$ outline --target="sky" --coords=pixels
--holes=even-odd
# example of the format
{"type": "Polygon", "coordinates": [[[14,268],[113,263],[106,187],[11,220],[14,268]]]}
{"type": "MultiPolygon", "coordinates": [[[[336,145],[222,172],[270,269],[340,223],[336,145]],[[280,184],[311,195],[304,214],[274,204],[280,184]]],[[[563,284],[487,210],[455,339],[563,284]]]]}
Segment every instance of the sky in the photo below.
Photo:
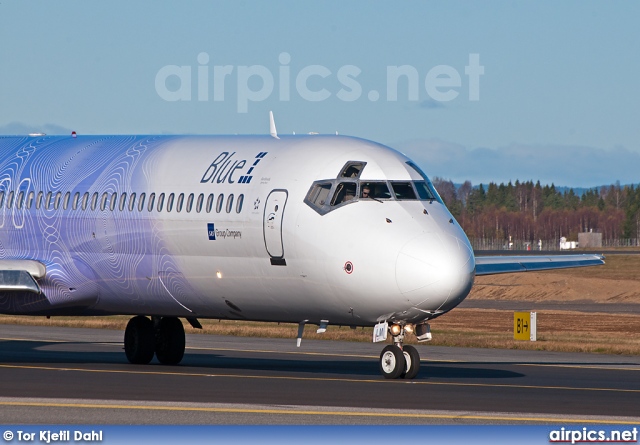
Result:
{"type": "Polygon", "coordinates": [[[130,1],[89,2],[85,0],[0,0],[0,134],[21,134],[29,132],[95,134],[268,134],[268,112],[274,111],[278,133],[333,133],[356,136],[386,144],[409,155],[432,177],[478,183],[534,180],[563,186],[590,187],[614,183],[638,183],[640,160],[640,33],[637,26],[640,2],[546,1],[517,2],[419,1],[414,2],[344,1],[130,1]]]}

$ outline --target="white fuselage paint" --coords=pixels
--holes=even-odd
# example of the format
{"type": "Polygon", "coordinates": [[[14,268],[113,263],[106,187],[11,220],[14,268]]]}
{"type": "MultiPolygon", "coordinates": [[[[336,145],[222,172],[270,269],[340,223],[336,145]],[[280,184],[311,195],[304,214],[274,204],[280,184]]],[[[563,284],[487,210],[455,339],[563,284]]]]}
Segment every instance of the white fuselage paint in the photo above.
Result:
{"type": "Polygon", "coordinates": [[[232,136],[221,137],[191,136],[153,140],[155,147],[134,150],[118,139],[132,160],[120,171],[115,154],[102,166],[92,164],[92,156],[81,151],[94,140],[76,141],[78,155],[66,162],[78,169],[104,169],[112,180],[79,180],[65,188],[65,171],[61,167],[42,174],[4,173],[16,185],[28,176],[33,189],[77,193],[127,193],[164,195],[184,196],[183,211],[161,211],[135,210],[109,211],[57,210],[58,224],[47,220],[53,214],[38,210],[4,210],[3,219],[7,238],[0,234],[7,258],[39,260],[51,272],[40,284],[53,313],[64,313],[64,307],[75,308],[69,313],[128,314],[318,323],[326,319],[331,324],[370,326],[381,320],[417,323],[451,310],[467,296],[473,283],[475,262],[470,242],[447,208],[438,200],[385,200],[357,199],[321,215],[304,201],[314,181],[335,179],[348,161],[366,162],[359,181],[422,181],[420,174],[405,163],[410,159],[388,147],[362,139],[333,136],[254,137],[232,136]],[[27,252],[21,244],[37,236],[50,238],[50,243],[27,252]],[[213,210],[208,214],[204,208],[210,192],[214,194],[213,210]],[[57,225],[73,227],[73,233],[44,228],[57,225]],[[203,211],[195,212],[199,195],[204,194],[203,211]],[[188,195],[194,194],[193,209],[186,212],[188,195]],[[236,212],[238,196],[243,195],[242,211],[236,212]],[[222,211],[216,212],[217,199],[222,195],[222,211]],[[235,199],[227,213],[228,198],[233,194],[235,199]]]}

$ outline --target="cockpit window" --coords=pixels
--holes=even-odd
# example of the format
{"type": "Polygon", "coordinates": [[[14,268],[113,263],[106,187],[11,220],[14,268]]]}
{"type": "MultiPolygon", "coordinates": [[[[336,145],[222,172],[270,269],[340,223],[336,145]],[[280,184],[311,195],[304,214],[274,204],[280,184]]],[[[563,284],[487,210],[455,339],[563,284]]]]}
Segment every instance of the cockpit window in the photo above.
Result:
{"type": "Polygon", "coordinates": [[[322,207],[327,201],[331,189],[332,183],[319,183],[314,185],[309,192],[307,196],[307,200],[312,204],[318,207],[322,207]]]}
{"type": "Polygon", "coordinates": [[[365,165],[365,162],[350,162],[345,165],[339,176],[341,178],[357,178],[360,174],[365,165]]]}
{"type": "Polygon", "coordinates": [[[414,170],[423,178],[428,191],[430,196],[433,196],[433,198],[427,197],[428,198],[423,198],[420,190],[421,184],[420,186],[420,181],[415,182],[417,189],[421,199],[426,199],[429,200],[434,199],[442,204],[443,202],[437,191],[427,176],[416,164],[411,161],[407,161],[406,164],[410,166],[414,170]]]}
{"type": "Polygon", "coordinates": [[[416,195],[412,186],[410,182],[393,182],[391,183],[395,196],[395,198],[399,200],[417,200],[416,195]]]}
{"type": "Polygon", "coordinates": [[[364,182],[364,181],[360,183],[360,198],[363,199],[373,198],[376,199],[391,199],[391,194],[388,186],[386,182],[364,182]]]}
{"type": "Polygon", "coordinates": [[[407,161],[406,164],[408,165],[418,173],[426,182],[430,182],[427,176],[416,164],[411,161],[407,161]]]}
{"type": "Polygon", "coordinates": [[[344,182],[340,183],[339,182],[330,205],[334,206],[339,205],[353,200],[357,195],[357,187],[356,183],[350,182],[344,182]]]}
{"type": "Polygon", "coordinates": [[[418,194],[420,200],[435,200],[436,198],[429,188],[426,182],[424,181],[415,181],[414,184],[418,194]]]}
{"type": "Polygon", "coordinates": [[[382,180],[370,181],[360,181],[349,179],[342,180],[338,178],[331,180],[322,180],[314,182],[306,195],[304,202],[321,215],[328,213],[348,203],[376,201],[382,203],[386,200],[392,200],[405,201],[410,200],[435,201],[442,202],[429,182],[420,180],[416,181],[386,181],[382,180]]]}

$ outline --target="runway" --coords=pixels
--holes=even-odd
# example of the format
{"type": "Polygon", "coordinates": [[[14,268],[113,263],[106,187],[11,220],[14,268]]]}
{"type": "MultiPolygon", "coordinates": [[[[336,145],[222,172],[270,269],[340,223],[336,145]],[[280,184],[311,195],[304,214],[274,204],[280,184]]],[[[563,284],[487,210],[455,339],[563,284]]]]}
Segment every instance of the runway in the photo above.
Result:
{"type": "Polygon", "coordinates": [[[2,423],[93,424],[349,424],[498,423],[640,423],[640,357],[502,350],[418,346],[422,358],[420,374],[413,381],[386,380],[379,375],[377,359],[382,348],[380,344],[303,340],[301,348],[295,348],[295,339],[272,339],[198,335],[188,335],[186,356],[179,366],[128,364],[122,348],[123,332],[103,330],[0,325],[0,417],[2,423]]]}

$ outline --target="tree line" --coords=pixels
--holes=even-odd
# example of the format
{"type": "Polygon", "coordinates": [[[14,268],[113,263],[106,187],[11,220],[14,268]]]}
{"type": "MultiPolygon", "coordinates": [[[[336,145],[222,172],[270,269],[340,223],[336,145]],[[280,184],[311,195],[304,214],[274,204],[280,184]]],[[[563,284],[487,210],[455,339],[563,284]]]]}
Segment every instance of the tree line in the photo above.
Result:
{"type": "Polygon", "coordinates": [[[449,209],[471,239],[516,239],[534,242],[538,240],[558,240],[561,236],[571,240],[577,240],[578,233],[591,231],[602,233],[603,240],[640,239],[640,186],[614,184],[588,190],[580,196],[571,188],[560,191],[553,184],[542,186],[538,180],[534,185],[533,181],[482,185],[475,187],[468,180],[458,187],[451,181],[436,177],[432,182],[449,209]]]}

